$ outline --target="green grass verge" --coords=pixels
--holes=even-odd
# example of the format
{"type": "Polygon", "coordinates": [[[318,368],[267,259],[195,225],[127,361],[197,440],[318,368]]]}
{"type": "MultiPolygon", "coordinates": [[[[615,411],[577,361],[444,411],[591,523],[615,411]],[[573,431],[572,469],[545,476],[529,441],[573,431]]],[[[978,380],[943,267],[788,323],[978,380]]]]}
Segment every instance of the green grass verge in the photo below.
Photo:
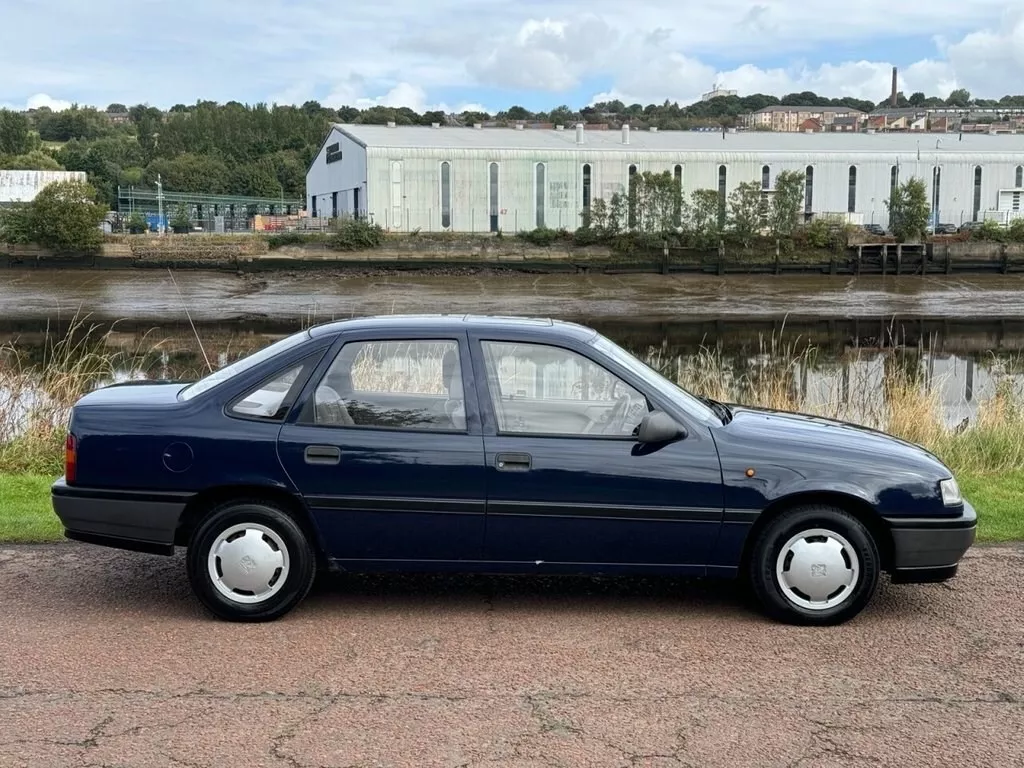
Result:
{"type": "Polygon", "coordinates": [[[964,473],[956,475],[964,497],[977,509],[979,517],[979,540],[997,542],[1024,540],[1024,471],[1018,470],[997,474],[984,474],[964,473]]]}
{"type": "MultiPolygon", "coordinates": [[[[40,543],[56,541],[63,539],[62,528],[52,510],[49,491],[53,478],[35,475],[0,474],[0,543],[40,543]]],[[[1024,541],[1024,470],[1009,473],[981,475],[972,473],[959,473],[958,479],[965,497],[973,504],[979,515],[979,541],[988,542],[1024,541]]]]}
{"type": "Polygon", "coordinates": [[[63,538],[63,528],[53,512],[49,492],[53,479],[45,476],[0,474],[0,543],[40,543],[56,541],[63,538]]]}

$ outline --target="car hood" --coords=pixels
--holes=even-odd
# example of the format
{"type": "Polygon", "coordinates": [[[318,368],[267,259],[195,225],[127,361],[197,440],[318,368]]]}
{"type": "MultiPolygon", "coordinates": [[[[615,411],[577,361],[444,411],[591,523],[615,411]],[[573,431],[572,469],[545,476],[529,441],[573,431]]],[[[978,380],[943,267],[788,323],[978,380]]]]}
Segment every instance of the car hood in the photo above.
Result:
{"type": "Polygon", "coordinates": [[[732,437],[741,442],[752,443],[763,442],[778,445],[781,441],[791,450],[801,450],[825,457],[832,456],[839,463],[844,457],[857,458],[867,455],[873,459],[872,463],[885,465],[894,470],[909,470],[940,478],[951,476],[950,471],[939,459],[923,447],[880,431],[848,422],[805,414],[730,404],[733,417],[727,427],[732,437]]]}

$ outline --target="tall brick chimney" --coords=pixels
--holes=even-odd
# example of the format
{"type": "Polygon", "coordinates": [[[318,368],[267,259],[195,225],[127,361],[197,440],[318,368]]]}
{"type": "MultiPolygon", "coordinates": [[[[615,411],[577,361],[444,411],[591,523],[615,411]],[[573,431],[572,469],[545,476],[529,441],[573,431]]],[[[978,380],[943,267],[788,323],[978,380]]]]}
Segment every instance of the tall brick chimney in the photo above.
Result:
{"type": "Polygon", "coordinates": [[[898,80],[897,75],[898,71],[895,65],[892,70],[892,84],[890,102],[892,107],[897,107],[898,103],[897,93],[898,95],[898,80]]]}

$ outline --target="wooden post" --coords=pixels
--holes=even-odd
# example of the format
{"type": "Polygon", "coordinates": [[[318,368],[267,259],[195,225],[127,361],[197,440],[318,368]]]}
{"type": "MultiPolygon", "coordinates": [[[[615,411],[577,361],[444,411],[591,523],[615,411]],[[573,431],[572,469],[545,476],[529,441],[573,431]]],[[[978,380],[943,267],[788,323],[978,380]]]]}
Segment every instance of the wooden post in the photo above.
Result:
{"type": "Polygon", "coordinates": [[[883,244],[881,254],[881,273],[884,277],[887,273],[888,249],[888,244],[883,244]]]}
{"type": "Polygon", "coordinates": [[[717,274],[721,276],[725,274],[725,253],[724,240],[720,240],[718,251],[718,261],[717,274]]]}
{"type": "Polygon", "coordinates": [[[948,242],[945,245],[945,273],[948,275],[952,274],[951,255],[950,246],[948,242]]]}
{"type": "Polygon", "coordinates": [[[897,244],[896,251],[896,274],[897,276],[901,275],[902,269],[902,244],[897,244]]]}
{"type": "Polygon", "coordinates": [[[780,240],[777,238],[775,246],[775,274],[778,275],[781,273],[781,263],[780,265],[781,257],[781,253],[780,240]]]}

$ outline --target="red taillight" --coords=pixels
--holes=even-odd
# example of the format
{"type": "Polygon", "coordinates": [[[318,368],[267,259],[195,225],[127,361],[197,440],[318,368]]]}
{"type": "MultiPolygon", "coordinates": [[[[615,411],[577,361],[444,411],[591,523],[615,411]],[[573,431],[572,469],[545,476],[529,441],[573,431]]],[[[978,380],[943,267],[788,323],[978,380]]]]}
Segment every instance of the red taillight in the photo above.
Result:
{"type": "Polygon", "coordinates": [[[75,481],[77,463],[77,440],[75,436],[69,433],[66,440],[65,449],[65,480],[69,485],[75,481]]]}

